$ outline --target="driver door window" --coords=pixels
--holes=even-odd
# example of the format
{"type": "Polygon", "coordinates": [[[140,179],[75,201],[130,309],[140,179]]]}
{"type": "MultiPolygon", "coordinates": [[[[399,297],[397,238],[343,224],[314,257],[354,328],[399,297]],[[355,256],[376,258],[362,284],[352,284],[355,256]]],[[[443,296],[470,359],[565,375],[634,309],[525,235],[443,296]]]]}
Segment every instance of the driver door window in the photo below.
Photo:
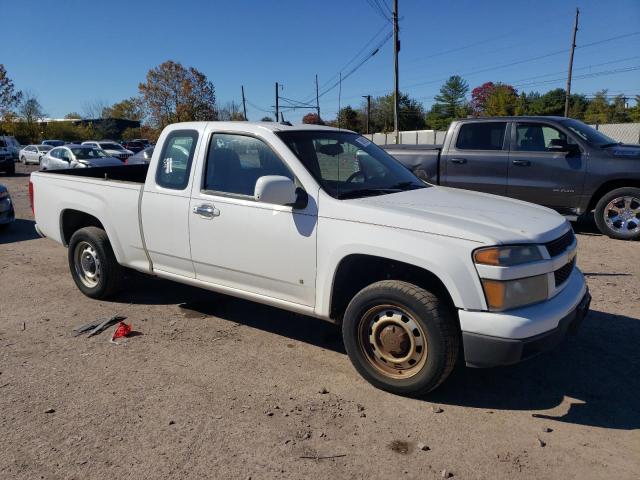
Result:
{"type": "Polygon", "coordinates": [[[239,195],[245,197],[253,197],[256,183],[260,177],[274,175],[287,177],[294,180],[294,176],[272,149],[259,139],[253,137],[235,134],[214,134],[210,144],[203,186],[203,190],[232,195],[239,195]]]}
{"type": "Polygon", "coordinates": [[[547,152],[551,151],[550,147],[561,145],[566,145],[568,140],[566,135],[555,128],[547,125],[539,124],[518,124],[516,128],[515,150],[521,151],[538,152],[547,152]]]}

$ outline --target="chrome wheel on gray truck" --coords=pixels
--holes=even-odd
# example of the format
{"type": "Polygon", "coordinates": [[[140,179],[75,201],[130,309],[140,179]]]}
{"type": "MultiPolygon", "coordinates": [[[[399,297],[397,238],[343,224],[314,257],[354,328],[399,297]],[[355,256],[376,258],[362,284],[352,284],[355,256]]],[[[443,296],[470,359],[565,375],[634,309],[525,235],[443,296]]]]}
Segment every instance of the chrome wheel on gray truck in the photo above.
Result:
{"type": "Polygon", "coordinates": [[[636,240],[640,238],[640,188],[630,187],[615,189],[602,197],[596,206],[595,211],[595,220],[600,231],[612,238],[627,240],[636,240]]]}
{"type": "Polygon", "coordinates": [[[454,317],[446,306],[432,293],[406,282],[389,280],[375,283],[361,290],[350,302],[345,313],[342,330],[345,347],[354,366],[365,379],[377,387],[397,394],[419,396],[433,390],[447,378],[455,365],[459,348],[459,331],[454,317]]]}
{"type": "Polygon", "coordinates": [[[120,287],[122,279],[122,267],[118,264],[105,231],[96,227],[85,227],[75,232],[69,242],[68,257],[71,274],[78,288],[86,295],[92,298],[102,299],[112,296],[120,287]]]}

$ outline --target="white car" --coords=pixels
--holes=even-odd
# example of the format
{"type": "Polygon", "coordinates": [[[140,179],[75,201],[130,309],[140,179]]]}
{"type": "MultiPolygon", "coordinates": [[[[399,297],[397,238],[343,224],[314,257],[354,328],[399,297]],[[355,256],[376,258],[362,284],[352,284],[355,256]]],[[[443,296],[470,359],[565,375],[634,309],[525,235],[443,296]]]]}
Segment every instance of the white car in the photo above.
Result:
{"type": "Polygon", "coordinates": [[[40,163],[42,170],[50,170],[76,168],[117,166],[121,166],[122,162],[116,158],[110,156],[102,150],[86,145],[68,145],[54,148],[48,152],[42,159],[40,163]]]}
{"type": "Polygon", "coordinates": [[[371,141],[354,132],[313,125],[262,124],[246,122],[193,122],[172,124],[163,130],[149,165],[133,165],[112,170],[32,172],[30,187],[37,232],[67,246],[71,275],[80,291],[91,298],[109,298],[121,288],[125,268],[266,304],[340,324],[346,350],[357,371],[373,385],[399,394],[420,395],[437,388],[451,373],[460,353],[469,366],[484,367],[517,363],[555,345],[570,331],[575,331],[588,311],[590,298],[583,275],[576,266],[576,241],[570,223],[555,211],[537,205],[493,195],[426,184],[371,141]]]}
{"type": "Polygon", "coordinates": [[[29,145],[21,149],[19,157],[21,162],[26,165],[32,163],[39,164],[41,160],[46,154],[49,151],[54,147],[47,145],[42,144],[40,145],[29,145]]]}
{"type": "Polygon", "coordinates": [[[130,150],[126,149],[119,144],[115,142],[111,141],[95,141],[91,140],[82,142],[82,145],[88,145],[93,147],[99,149],[103,150],[111,156],[120,159],[122,162],[127,163],[126,160],[135,153],[130,150]]]}

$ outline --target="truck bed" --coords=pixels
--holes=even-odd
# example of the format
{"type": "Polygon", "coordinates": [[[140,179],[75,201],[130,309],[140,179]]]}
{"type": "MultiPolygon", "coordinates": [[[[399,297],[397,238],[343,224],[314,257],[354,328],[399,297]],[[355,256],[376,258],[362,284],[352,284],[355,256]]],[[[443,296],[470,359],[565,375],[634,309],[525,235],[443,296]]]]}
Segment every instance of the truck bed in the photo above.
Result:
{"type": "Polygon", "coordinates": [[[135,165],[129,165],[102,167],[62,169],[42,171],[41,173],[60,175],[78,176],[92,178],[97,178],[106,180],[121,181],[144,184],[149,166],[148,164],[137,164],[135,165]]]}
{"type": "Polygon", "coordinates": [[[439,161],[442,145],[392,145],[383,145],[382,148],[412,171],[420,178],[434,184],[440,184],[439,169],[439,161]]]}
{"type": "Polygon", "coordinates": [[[94,216],[108,234],[114,252],[120,264],[142,271],[149,271],[149,263],[143,246],[141,223],[139,219],[139,203],[149,165],[121,166],[67,169],[40,171],[31,174],[34,210],[38,231],[43,235],[63,244],[67,244],[68,238],[64,238],[64,224],[78,212],[94,216]]]}

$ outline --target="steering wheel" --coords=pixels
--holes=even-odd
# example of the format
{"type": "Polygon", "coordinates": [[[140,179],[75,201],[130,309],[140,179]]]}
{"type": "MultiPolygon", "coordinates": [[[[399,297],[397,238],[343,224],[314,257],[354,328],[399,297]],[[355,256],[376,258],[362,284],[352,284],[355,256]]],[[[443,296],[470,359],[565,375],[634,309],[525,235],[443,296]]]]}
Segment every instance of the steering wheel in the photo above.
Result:
{"type": "Polygon", "coordinates": [[[358,171],[353,173],[346,179],[345,183],[351,183],[352,181],[358,177],[362,177],[365,181],[366,180],[366,176],[364,172],[362,171],[358,171]]]}

